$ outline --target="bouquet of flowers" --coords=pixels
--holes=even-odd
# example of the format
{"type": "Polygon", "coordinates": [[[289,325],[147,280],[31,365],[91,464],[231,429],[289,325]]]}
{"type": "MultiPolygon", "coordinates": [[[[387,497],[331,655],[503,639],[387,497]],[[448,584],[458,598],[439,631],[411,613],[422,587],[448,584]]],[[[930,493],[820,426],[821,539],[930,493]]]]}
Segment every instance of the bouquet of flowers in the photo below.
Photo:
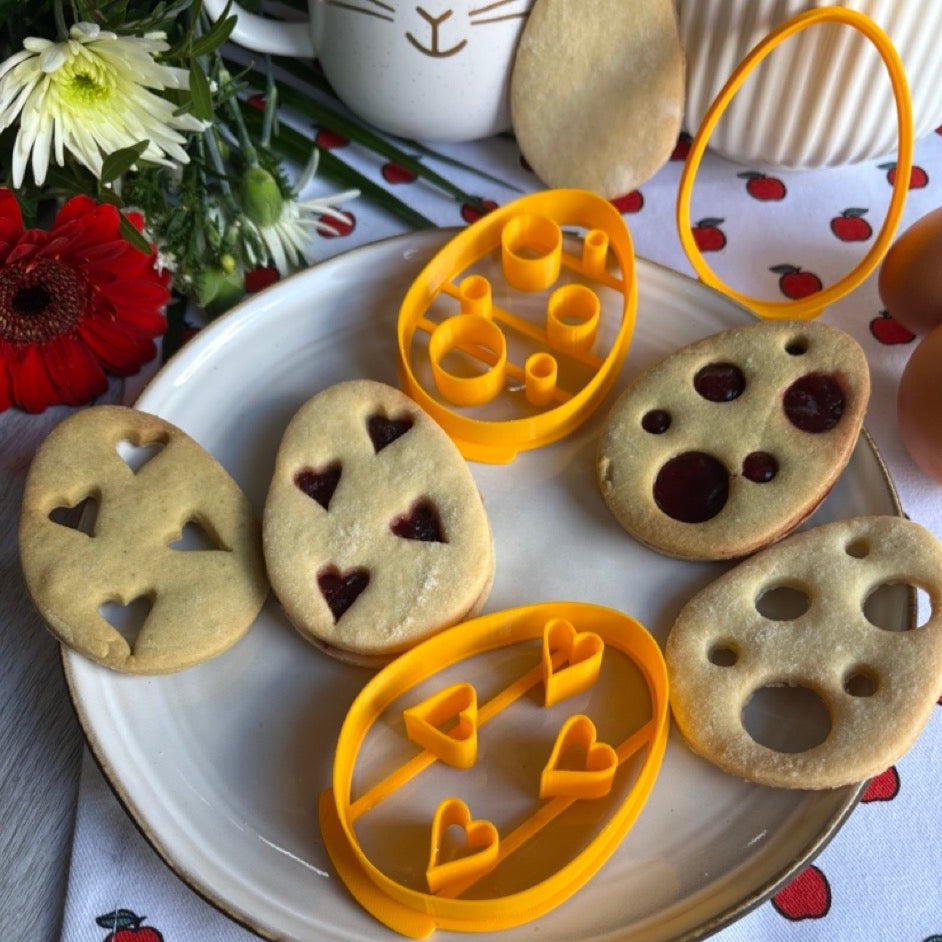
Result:
{"type": "Polygon", "coordinates": [[[33,0],[0,0],[0,411],[13,407],[36,413],[54,404],[82,405],[106,390],[109,375],[130,376],[156,355],[156,340],[162,336],[165,351],[179,343],[185,305],[195,305],[212,316],[241,298],[248,278],[273,278],[309,263],[316,255],[316,235],[344,217],[337,205],[357,194],[353,189],[328,198],[303,199],[300,195],[317,169],[317,150],[311,145],[304,170],[291,183],[272,140],[277,121],[277,89],[269,75],[265,95],[248,99],[244,74],[231,72],[220,51],[234,24],[232,16],[210,23],[197,0],[33,0]]]}

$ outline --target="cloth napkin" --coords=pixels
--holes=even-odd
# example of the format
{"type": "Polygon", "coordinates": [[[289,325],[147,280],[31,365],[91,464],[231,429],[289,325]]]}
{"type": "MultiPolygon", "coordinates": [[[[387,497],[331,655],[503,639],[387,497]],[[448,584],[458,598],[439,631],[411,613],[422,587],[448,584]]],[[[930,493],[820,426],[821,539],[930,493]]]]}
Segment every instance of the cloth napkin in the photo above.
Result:
{"type": "MultiPolygon", "coordinates": [[[[938,839],[942,818],[937,785],[942,759],[942,708],[936,711],[912,750],[871,784],[849,820],[813,863],[768,901],[715,935],[720,942],[816,942],[820,940],[942,940],[942,843],[938,839]]],[[[863,254],[882,222],[891,189],[892,157],[851,166],[790,173],[738,165],[708,151],[697,177],[692,204],[692,224],[711,229],[707,260],[734,289],[781,301],[784,266],[812,273],[828,285],[850,269],[863,254]]],[[[133,825],[87,752],[82,771],[62,942],[92,942],[106,937],[102,918],[116,913],[126,927],[154,929],[153,935],[126,935],[126,942],[237,942],[257,938],[204,901],[167,867],[133,825]]],[[[895,415],[895,390],[901,370],[917,341],[883,313],[874,273],[849,296],[825,312],[822,319],[845,329],[863,345],[872,368],[873,392],[866,425],[884,456],[907,514],[942,538],[942,486],[918,471],[899,440],[895,415]]],[[[678,180],[689,138],[682,134],[675,153],[655,177],[618,201],[639,255],[690,276],[694,273],[680,246],[673,214],[678,180]]],[[[480,173],[424,158],[447,178],[485,200],[499,205],[540,186],[509,136],[438,149],[480,173]]],[[[475,217],[474,211],[340,138],[324,136],[324,143],[440,226],[462,226],[475,217]]],[[[900,231],[942,202],[942,128],[917,142],[911,185],[900,231]]],[[[321,240],[321,259],[404,230],[396,220],[359,200],[350,203],[351,225],[343,235],[321,240]]],[[[312,182],[311,194],[331,191],[325,180],[312,182]]]]}

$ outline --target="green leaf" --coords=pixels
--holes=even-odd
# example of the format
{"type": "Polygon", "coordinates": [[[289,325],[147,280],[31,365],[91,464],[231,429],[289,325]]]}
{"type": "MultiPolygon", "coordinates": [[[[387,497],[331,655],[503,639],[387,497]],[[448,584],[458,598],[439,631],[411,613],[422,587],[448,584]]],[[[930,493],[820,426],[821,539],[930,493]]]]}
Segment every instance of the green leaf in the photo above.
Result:
{"type": "Polygon", "coordinates": [[[150,255],[151,252],[151,245],[147,240],[122,213],[119,228],[119,232],[129,243],[140,251],[150,255]]]}
{"type": "Polygon", "coordinates": [[[195,60],[190,63],[189,73],[192,102],[192,113],[200,120],[211,121],[213,117],[213,110],[212,99],[209,82],[199,63],[195,60]]]}
{"type": "Polygon", "coordinates": [[[109,183],[119,178],[133,166],[147,148],[149,142],[145,139],[132,145],[113,152],[106,156],[103,161],[99,178],[102,183],[109,183]]]}
{"type": "Polygon", "coordinates": [[[190,54],[195,57],[205,55],[214,51],[228,39],[234,29],[238,18],[236,14],[216,21],[210,30],[192,42],[190,48],[190,54]]]}

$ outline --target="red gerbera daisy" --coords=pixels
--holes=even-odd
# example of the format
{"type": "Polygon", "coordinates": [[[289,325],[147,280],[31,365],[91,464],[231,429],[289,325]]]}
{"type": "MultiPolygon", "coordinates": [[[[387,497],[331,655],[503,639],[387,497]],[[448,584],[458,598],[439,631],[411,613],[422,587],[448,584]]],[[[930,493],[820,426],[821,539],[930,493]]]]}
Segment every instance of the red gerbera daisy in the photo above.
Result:
{"type": "MultiPolygon", "coordinates": [[[[107,374],[131,376],[156,355],[155,339],[167,328],[163,308],[169,298],[169,273],[156,271],[154,253],[144,253],[125,240],[119,232],[120,214],[114,206],[98,203],[86,196],[75,196],[61,207],[49,230],[23,228],[21,212],[14,193],[0,187],[0,411],[15,405],[29,412],[40,412],[52,404],[83,405],[107,389],[107,374]]],[[[133,212],[127,218],[140,230],[143,219],[133,212]]]]}

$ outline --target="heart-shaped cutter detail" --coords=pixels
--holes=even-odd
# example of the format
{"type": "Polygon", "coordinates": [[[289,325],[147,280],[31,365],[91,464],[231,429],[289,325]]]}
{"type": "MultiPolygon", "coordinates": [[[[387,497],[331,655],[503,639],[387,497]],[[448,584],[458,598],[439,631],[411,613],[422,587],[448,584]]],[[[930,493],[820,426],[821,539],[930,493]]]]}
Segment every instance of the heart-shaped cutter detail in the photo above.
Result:
{"type": "Polygon", "coordinates": [[[430,857],[426,873],[427,884],[431,893],[447,892],[449,887],[457,886],[481,877],[495,867],[499,858],[499,837],[497,829],[490,821],[483,819],[473,819],[467,806],[460,798],[445,798],[437,807],[432,820],[430,857]],[[446,831],[454,825],[463,830],[465,838],[465,852],[451,860],[440,861],[446,831]]]}
{"type": "Polygon", "coordinates": [[[544,631],[542,645],[542,665],[545,706],[549,707],[592,686],[598,679],[604,651],[604,642],[595,632],[578,632],[570,621],[563,619],[552,619],[544,631]]]}
{"type": "Polygon", "coordinates": [[[609,744],[598,741],[596,727],[588,716],[578,714],[569,717],[560,728],[548,761],[541,774],[539,794],[541,798],[564,796],[586,799],[605,797],[611,789],[618,764],[618,757],[615,751],[609,744]],[[563,760],[575,752],[582,764],[581,768],[566,768],[562,766],[563,760]]]}
{"type": "Polygon", "coordinates": [[[477,695],[474,687],[470,683],[459,682],[441,690],[402,712],[408,739],[432,753],[449,766],[466,770],[474,764],[477,754],[477,695]]]}

